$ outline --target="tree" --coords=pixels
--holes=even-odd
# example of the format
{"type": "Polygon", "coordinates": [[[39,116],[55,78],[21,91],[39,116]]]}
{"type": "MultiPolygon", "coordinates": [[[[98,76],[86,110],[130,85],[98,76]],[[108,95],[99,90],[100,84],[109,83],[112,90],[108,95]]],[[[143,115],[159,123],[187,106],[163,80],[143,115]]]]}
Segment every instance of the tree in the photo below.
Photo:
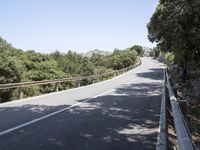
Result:
{"type": "Polygon", "coordinates": [[[99,54],[93,54],[91,58],[90,56],[90,61],[92,62],[95,67],[103,66],[106,67],[108,62],[107,56],[106,56],[99,54]]]}
{"type": "Polygon", "coordinates": [[[81,71],[81,76],[87,76],[95,74],[94,73],[94,69],[93,65],[89,59],[90,58],[85,57],[83,60],[82,67],[81,65],[81,69],[82,73],[81,71]]]}
{"type": "MultiPolygon", "coordinates": [[[[21,82],[21,81],[23,77],[22,72],[23,74],[23,69],[21,60],[16,58],[16,56],[12,54],[13,50],[13,47],[0,37],[0,84],[13,83],[21,82]]],[[[11,99],[12,97],[13,88],[8,90],[1,90],[0,93],[0,102],[3,102],[11,99]]]]}
{"type": "Polygon", "coordinates": [[[200,17],[200,0],[187,1],[189,0],[160,0],[160,2],[148,25],[147,26],[149,33],[148,37],[150,41],[158,43],[158,47],[163,51],[173,51],[176,60],[179,66],[182,66],[182,81],[185,82],[189,65],[194,61],[198,63],[200,59],[200,21],[199,23],[200,17]]]}
{"type": "Polygon", "coordinates": [[[143,50],[142,46],[138,45],[135,45],[130,48],[131,51],[135,50],[138,54],[140,56],[144,55],[143,54],[143,50]]]}
{"type": "Polygon", "coordinates": [[[150,56],[154,58],[154,59],[158,57],[160,53],[160,49],[157,47],[153,47],[155,48],[151,49],[150,54],[150,56]]]}
{"type": "MultiPolygon", "coordinates": [[[[90,58],[86,57],[71,51],[66,52],[68,53],[61,53],[57,50],[50,54],[43,54],[30,50],[25,52],[19,49],[13,48],[11,44],[8,43],[0,37],[0,84],[21,82],[32,81],[36,81],[56,79],[70,77],[84,76],[88,76],[96,74],[100,74],[114,70],[120,69],[131,66],[136,62],[137,56],[137,51],[128,49],[123,50],[115,49],[113,53],[108,55],[103,55],[95,54],[90,58]]],[[[54,89],[53,85],[46,85],[34,86],[31,88],[23,88],[23,93],[24,97],[33,96],[41,94],[50,92],[54,89]]],[[[11,100],[13,99],[14,95],[16,95],[16,90],[0,90],[0,102],[11,100]]],[[[62,83],[62,88],[60,86],[59,89],[64,89],[70,87],[74,87],[75,83],[67,83],[62,83]]],[[[85,80],[81,82],[82,85],[86,85],[92,83],[92,80],[85,80]]]]}
{"type": "Polygon", "coordinates": [[[112,55],[111,63],[112,67],[114,70],[118,70],[123,68],[128,67],[132,65],[136,62],[137,56],[137,52],[133,50],[132,51],[128,50],[122,50],[124,51],[117,50],[119,51],[115,51],[112,55]]]}
{"type": "MultiPolygon", "coordinates": [[[[94,67],[92,63],[91,62],[88,57],[84,57],[83,59],[83,63],[81,65],[81,76],[89,76],[94,74],[94,67]]],[[[92,82],[90,79],[90,81],[86,79],[82,81],[82,85],[86,85],[91,83],[92,82]]]]}

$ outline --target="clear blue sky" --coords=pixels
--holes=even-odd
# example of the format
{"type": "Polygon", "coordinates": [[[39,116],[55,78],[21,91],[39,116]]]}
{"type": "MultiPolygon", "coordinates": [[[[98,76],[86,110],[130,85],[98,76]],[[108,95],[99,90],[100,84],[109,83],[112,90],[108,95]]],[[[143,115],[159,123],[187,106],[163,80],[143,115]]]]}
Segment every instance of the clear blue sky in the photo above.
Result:
{"type": "Polygon", "coordinates": [[[111,51],[115,48],[123,49],[131,46],[135,44],[151,47],[155,46],[150,43],[147,38],[147,31],[146,26],[158,3],[158,0],[2,0],[0,12],[1,16],[0,31],[0,35],[15,47],[25,50],[33,50],[45,53],[53,52],[56,48],[60,51],[65,52],[68,50],[73,50],[79,52],[85,52],[96,48],[103,50],[111,51]]]}

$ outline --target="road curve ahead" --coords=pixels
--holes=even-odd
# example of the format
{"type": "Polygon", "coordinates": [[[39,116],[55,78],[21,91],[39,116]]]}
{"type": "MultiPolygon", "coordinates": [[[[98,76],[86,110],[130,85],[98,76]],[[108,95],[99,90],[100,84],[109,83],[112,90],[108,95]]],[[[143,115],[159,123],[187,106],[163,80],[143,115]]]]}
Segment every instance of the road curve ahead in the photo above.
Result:
{"type": "Polygon", "coordinates": [[[0,104],[0,150],[130,150],[155,149],[156,145],[159,125],[160,108],[163,85],[162,87],[163,73],[162,64],[150,58],[142,58],[142,65],[124,74],[104,82],[79,88],[36,97],[3,104],[0,104]]]}

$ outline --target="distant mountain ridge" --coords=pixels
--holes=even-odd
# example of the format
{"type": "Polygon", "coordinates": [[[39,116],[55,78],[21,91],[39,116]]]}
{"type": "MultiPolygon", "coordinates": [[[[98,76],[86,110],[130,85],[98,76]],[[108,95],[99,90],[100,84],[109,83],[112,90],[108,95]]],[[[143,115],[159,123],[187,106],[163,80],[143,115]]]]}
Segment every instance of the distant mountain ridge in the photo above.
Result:
{"type": "Polygon", "coordinates": [[[107,55],[111,54],[110,53],[110,52],[97,49],[93,49],[95,50],[91,50],[86,53],[82,54],[84,57],[90,57],[94,54],[107,55]]]}

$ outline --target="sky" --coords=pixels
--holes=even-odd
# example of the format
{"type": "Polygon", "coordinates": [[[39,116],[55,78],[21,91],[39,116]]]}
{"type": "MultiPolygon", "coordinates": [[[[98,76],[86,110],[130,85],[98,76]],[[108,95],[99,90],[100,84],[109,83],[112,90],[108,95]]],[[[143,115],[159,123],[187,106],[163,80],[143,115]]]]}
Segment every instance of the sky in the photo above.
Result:
{"type": "Polygon", "coordinates": [[[82,53],[90,50],[97,49],[108,51],[113,51],[113,48],[124,49],[136,44],[149,47],[153,47],[156,45],[149,42],[147,37],[148,33],[146,26],[155,10],[159,0],[1,0],[1,7],[0,12],[1,16],[0,31],[0,36],[12,44],[15,48],[19,48],[25,50],[33,50],[44,53],[50,53],[56,50],[63,52],[70,50],[82,53]]]}

